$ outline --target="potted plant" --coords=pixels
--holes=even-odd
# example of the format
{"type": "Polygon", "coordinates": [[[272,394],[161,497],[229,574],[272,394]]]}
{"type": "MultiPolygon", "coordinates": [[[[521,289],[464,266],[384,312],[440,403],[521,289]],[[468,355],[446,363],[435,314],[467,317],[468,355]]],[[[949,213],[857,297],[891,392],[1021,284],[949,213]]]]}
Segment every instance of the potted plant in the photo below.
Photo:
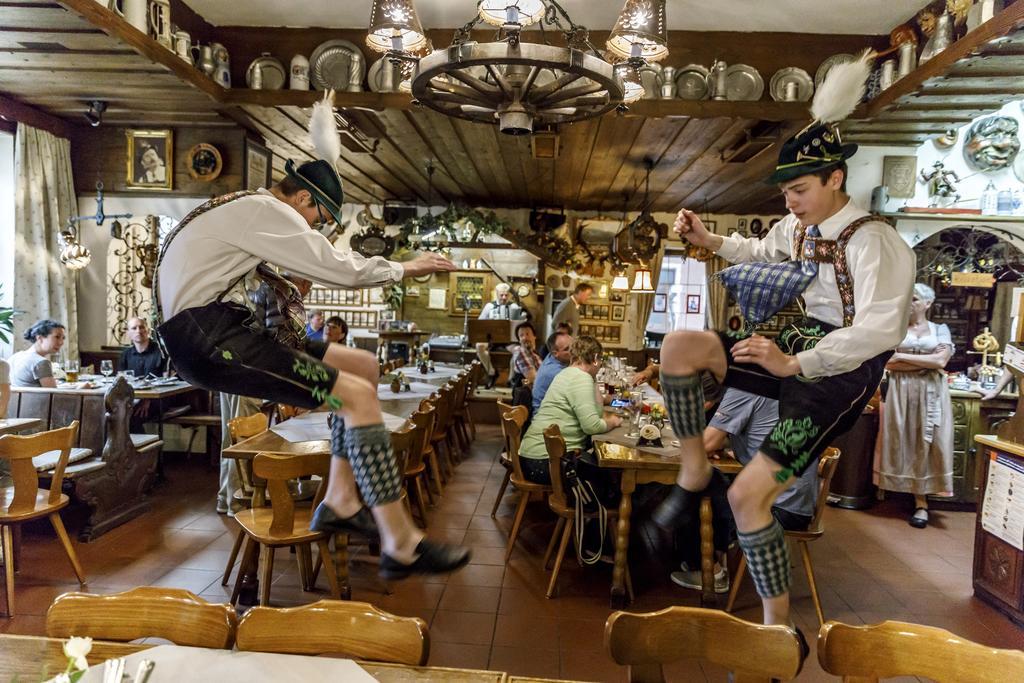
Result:
{"type": "MultiPolygon", "coordinates": [[[[0,306],[0,342],[5,343],[10,343],[14,327],[13,318],[15,314],[15,310],[11,308],[0,306]]],[[[0,283],[0,297],[2,299],[3,287],[0,283]]]]}

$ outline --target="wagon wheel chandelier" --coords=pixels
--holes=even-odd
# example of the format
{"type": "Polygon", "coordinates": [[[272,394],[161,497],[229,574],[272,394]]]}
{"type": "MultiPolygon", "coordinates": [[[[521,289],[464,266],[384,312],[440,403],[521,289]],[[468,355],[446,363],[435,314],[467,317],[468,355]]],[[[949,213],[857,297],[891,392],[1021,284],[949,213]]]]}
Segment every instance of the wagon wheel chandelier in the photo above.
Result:
{"type": "Polygon", "coordinates": [[[606,55],[598,51],[590,41],[587,29],[575,23],[556,0],[478,0],[478,15],[456,31],[450,47],[434,51],[419,21],[412,0],[373,0],[367,45],[403,65],[403,89],[410,89],[416,101],[443,114],[472,121],[497,124],[503,134],[528,135],[536,128],[598,117],[643,95],[637,69],[648,61],[658,61],[668,55],[665,0],[627,0],[606,45],[606,55]],[[536,24],[547,41],[545,26],[560,31],[567,47],[521,41],[521,29],[536,24]],[[481,43],[471,40],[471,31],[481,23],[494,26],[498,32],[494,42],[481,43]]]}

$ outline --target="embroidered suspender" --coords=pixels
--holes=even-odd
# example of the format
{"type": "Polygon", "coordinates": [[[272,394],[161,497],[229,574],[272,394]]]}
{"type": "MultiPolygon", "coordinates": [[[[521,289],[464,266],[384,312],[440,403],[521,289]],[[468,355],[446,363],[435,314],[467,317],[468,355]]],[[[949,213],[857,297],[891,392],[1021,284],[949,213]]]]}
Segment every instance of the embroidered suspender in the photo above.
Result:
{"type": "Polygon", "coordinates": [[[854,283],[847,264],[846,248],[854,233],[865,224],[872,222],[889,223],[884,217],[872,214],[855,220],[845,227],[835,240],[827,240],[819,238],[806,238],[806,226],[799,224],[794,232],[794,252],[799,255],[800,259],[833,265],[836,275],[836,281],[843,309],[843,327],[851,326],[855,314],[854,283]]]}

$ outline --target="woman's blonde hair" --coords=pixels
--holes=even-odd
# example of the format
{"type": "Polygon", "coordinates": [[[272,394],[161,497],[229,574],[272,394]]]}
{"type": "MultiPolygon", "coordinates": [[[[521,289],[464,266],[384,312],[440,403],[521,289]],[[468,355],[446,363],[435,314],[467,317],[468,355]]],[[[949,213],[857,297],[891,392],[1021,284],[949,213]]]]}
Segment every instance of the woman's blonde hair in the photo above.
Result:
{"type": "Polygon", "coordinates": [[[581,362],[592,364],[598,362],[603,352],[603,348],[600,342],[591,336],[581,335],[574,339],[570,348],[571,359],[572,363],[581,362]]]}
{"type": "Polygon", "coordinates": [[[934,289],[927,285],[922,283],[916,283],[913,288],[913,292],[919,299],[928,303],[934,302],[936,295],[934,289]]]}

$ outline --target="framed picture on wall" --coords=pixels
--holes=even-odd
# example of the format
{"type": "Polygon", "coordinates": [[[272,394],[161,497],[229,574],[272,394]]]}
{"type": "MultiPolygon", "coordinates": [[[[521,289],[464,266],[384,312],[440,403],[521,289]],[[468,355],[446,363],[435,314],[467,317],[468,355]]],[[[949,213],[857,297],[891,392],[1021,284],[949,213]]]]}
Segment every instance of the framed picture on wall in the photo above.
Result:
{"type": "Polygon", "coordinates": [[[158,130],[134,130],[130,129],[126,131],[127,141],[127,151],[126,155],[127,169],[126,187],[132,189],[173,190],[173,133],[170,129],[158,130]]]}
{"type": "Polygon", "coordinates": [[[625,307],[626,306],[616,305],[612,306],[611,319],[614,321],[624,321],[625,307]]]}
{"type": "Polygon", "coordinates": [[[619,291],[614,291],[610,293],[609,299],[611,303],[622,303],[624,300],[624,296],[623,292],[619,291]]]}
{"type": "Polygon", "coordinates": [[[686,312],[691,314],[696,313],[700,313],[701,298],[699,294],[687,295],[686,304],[686,312]]]}
{"type": "Polygon", "coordinates": [[[245,190],[255,191],[261,187],[269,188],[271,184],[272,154],[268,148],[257,142],[246,137],[245,142],[245,148],[243,174],[243,186],[245,190]]]}
{"type": "Polygon", "coordinates": [[[654,295],[653,312],[658,313],[663,313],[667,311],[667,295],[663,293],[657,293],[654,295]]]}

